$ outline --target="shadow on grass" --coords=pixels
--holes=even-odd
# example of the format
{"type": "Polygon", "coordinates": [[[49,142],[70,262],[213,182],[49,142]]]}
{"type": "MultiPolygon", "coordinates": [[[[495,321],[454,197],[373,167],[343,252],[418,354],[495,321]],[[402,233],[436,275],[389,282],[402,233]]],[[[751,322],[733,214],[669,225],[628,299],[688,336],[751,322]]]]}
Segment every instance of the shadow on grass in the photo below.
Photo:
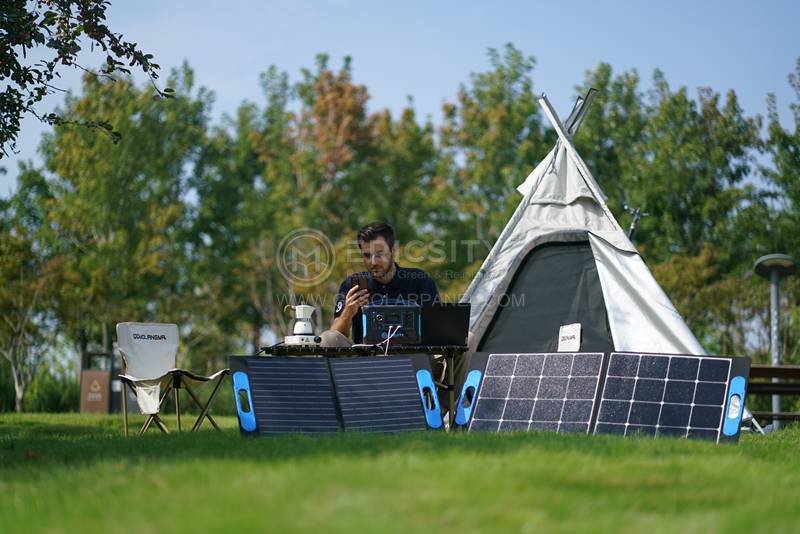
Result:
{"type": "Polygon", "coordinates": [[[125,437],[121,435],[119,422],[109,417],[93,419],[78,415],[64,421],[65,416],[17,417],[0,419],[0,473],[30,476],[57,466],[89,467],[97,462],[119,462],[126,463],[207,460],[225,460],[267,463],[298,459],[345,457],[349,456],[367,458],[393,453],[437,456],[445,464],[450,455],[469,454],[480,456],[512,454],[522,450],[545,453],[558,452],[602,458],[640,458],[644,460],[666,457],[701,456],[709,455],[751,458],[772,463],[796,454],[800,433],[796,426],[774,436],[749,436],[740,447],[676,439],[624,438],[613,436],[559,435],[552,433],[470,433],[418,432],[388,435],[349,432],[323,436],[289,435],[270,437],[242,437],[235,428],[218,431],[207,429],[200,432],[163,435],[152,431],[142,437],[125,437]]]}

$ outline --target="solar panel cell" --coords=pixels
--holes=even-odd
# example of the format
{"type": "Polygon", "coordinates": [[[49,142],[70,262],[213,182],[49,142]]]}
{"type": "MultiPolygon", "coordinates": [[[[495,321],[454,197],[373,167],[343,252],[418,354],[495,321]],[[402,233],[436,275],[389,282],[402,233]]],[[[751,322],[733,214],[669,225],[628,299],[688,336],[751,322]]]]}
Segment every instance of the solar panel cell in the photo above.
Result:
{"type": "Polygon", "coordinates": [[[659,403],[641,402],[632,402],[628,422],[631,424],[651,424],[658,420],[660,409],[661,407],[659,403]]]}
{"type": "Polygon", "coordinates": [[[571,370],[573,355],[571,354],[548,354],[545,359],[544,364],[544,368],[542,374],[545,376],[568,376],[571,370]]]}
{"type": "Polygon", "coordinates": [[[574,376],[569,379],[567,391],[567,398],[572,399],[583,399],[594,400],[596,395],[597,383],[597,379],[592,377],[576,377],[574,376]]]}
{"type": "Polygon", "coordinates": [[[727,382],[729,371],[729,364],[728,360],[707,358],[702,360],[698,378],[700,381],[721,382],[727,382]]]}
{"type": "Polygon", "coordinates": [[[564,421],[590,421],[592,413],[593,401],[569,400],[564,402],[561,418],[564,421]]]}
{"type": "Polygon", "coordinates": [[[485,419],[475,419],[474,416],[471,422],[470,430],[481,431],[498,432],[500,424],[500,419],[493,419],[489,420],[485,419]]]}
{"type": "Polygon", "coordinates": [[[665,384],[663,380],[641,378],[637,380],[634,395],[634,400],[641,401],[658,402],[660,403],[664,397],[665,384]]]}
{"type": "Polygon", "coordinates": [[[722,413],[722,407],[700,406],[696,405],[692,407],[690,422],[690,426],[699,428],[712,429],[716,430],[719,427],[722,413]]]}
{"type": "Polygon", "coordinates": [[[500,431],[527,431],[529,427],[528,421],[517,421],[503,420],[500,426],[500,431]]]}
{"type": "Polygon", "coordinates": [[[635,383],[634,379],[630,378],[609,377],[606,382],[605,391],[605,397],[609,399],[624,400],[631,400],[633,397],[633,392],[635,383]]]}
{"type": "Polygon", "coordinates": [[[670,403],[687,404],[692,403],[694,395],[695,383],[686,381],[676,381],[670,380],[666,385],[664,398],[664,402],[670,403]]]}
{"type": "Polygon", "coordinates": [[[539,383],[539,377],[524,377],[515,377],[509,392],[509,398],[524,398],[529,396],[531,392],[535,393],[538,389],[539,383]]]}
{"type": "Polygon", "coordinates": [[[567,391],[568,378],[564,377],[556,377],[546,376],[541,379],[537,397],[541,399],[564,399],[567,391]]]}
{"type": "Polygon", "coordinates": [[[608,371],[608,376],[628,377],[632,377],[636,376],[638,367],[639,357],[634,355],[618,354],[617,357],[612,357],[608,371]]]}
{"type": "Polygon", "coordinates": [[[513,375],[517,377],[537,377],[541,376],[545,358],[544,355],[518,355],[513,375]]]}
{"type": "Polygon", "coordinates": [[[508,395],[511,384],[511,376],[506,377],[487,377],[484,381],[482,388],[484,390],[487,397],[496,398],[506,397],[508,395]]]}
{"type": "Polygon", "coordinates": [[[673,404],[663,404],[658,421],[658,426],[676,427],[685,428],[688,426],[691,408],[689,405],[673,404]]]}
{"type": "Polygon", "coordinates": [[[540,400],[536,402],[533,414],[533,419],[537,421],[550,422],[558,423],[564,406],[564,401],[560,400],[540,400]]]}
{"type": "Polygon", "coordinates": [[[508,399],[504,408],[503,417],[501,417],[505,420],[523,421],[527,424],[530,420],[533,410],[535,401],[532,399],[508,399]]]}
{"type": "Polygon", "coordinates": [[[726,384],[722,383],[707,383],[701,382],[697,384],[695,393],[694,402],[696,404],[720,406],[724,404],[726,388],[726,384]]]}
{"type": "Polygon", "coordinates": [[[598,417],[598,422],[607,423],[615,423],[624,425],[627,421],[631,403],[627,401],[607,400],[601,404],[598,417]]]}
{"type": "Polygon", "coordinates": [[[668,378],[676,380],[691,380],[693,381],[697,379],[698,371],[699,359],[695,358],[679,357],[673,357],[669,364],[669,369],[668,378]]]}
{"type": "Polygon", "coordinates": [[[516,355],[492,355],[487,363],[486,374],[488,376],[512,376],[516,362],[516,355]]]}
{"type": "Polygon", "coordinates": [[[574,359],[571,372],[572,376],[577,376],[594,377],[599,376],[602,365],[602,354],[582,354],[574,359]]]}
{"type": "Polygon", "coordinates": [[[641,378],[647,378],[662,379],[666,377],[669,361],[668,359],[658,356],[648,356],[646,355],[641,357],[638,370],[638,376],[641,378]]]}

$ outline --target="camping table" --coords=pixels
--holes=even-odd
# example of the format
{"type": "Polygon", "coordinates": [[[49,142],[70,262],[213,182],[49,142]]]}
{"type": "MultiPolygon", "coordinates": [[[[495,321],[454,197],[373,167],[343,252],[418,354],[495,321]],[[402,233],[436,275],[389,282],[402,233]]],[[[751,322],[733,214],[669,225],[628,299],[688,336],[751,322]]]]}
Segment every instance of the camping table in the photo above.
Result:
{"type": "MultiPolygon", "coordinates": [[[[447,391],[449,423],[452,427],[455,415],[455,379],[454,370],[456,357],[463,355],[469,348],[465,345],[404,345],[400,346],[389,346],[388,355],[417,354],[442,355],[446,361],[445,382],[440,386],[447,391]]],[[[328,357],[345,356],[378,356],[384,354],[384,348],[373,345],[360,345],[348,347],[329,347],[286,345],[280,343],[267,347],[262,347],[260,351],[267,355],[278,356],[324,356],[328,357]]]]}

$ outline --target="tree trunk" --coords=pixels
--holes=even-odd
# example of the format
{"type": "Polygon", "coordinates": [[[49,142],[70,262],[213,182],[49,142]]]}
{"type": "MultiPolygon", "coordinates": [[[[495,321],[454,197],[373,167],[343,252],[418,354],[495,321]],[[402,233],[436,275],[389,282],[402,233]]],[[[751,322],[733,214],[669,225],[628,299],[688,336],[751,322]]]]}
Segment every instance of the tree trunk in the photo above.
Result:
{"type": "Polygon", "coordinates": [[[102,345],[103,351],[107,354],[111,354],[111,341],[108,330],[108,323],[105,321],[103,321],[102,326],[102,345]]]}
{"type": "Polygon", "coordinates": [[[23,379],[20,375],[20,371],[13,364],[11,367],[15,390],[15,411],[18,413],[22,413],[24,404],[23,404],[25,392],[28,385],[23,383],[23,379]]]}
{"type": "Polygon", "coordinates": [[[79,333],[79,342],[80,363],[79,375],[82,370],[89,368],[89,362],[87,361],[88,343],[88,337],[85,329],[82,328],[79,333]]]}

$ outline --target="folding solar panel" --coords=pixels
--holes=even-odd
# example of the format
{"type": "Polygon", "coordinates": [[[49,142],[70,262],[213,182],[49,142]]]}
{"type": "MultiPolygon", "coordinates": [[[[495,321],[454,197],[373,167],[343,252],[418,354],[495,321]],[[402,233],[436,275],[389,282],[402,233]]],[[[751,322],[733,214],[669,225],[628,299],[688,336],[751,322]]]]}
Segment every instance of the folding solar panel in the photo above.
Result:
{"type": "Polygon", "coordinates": [[[229,357],[241,433],[248,435],[268,435],[286,433],[333,433],[342,429],[373,432],[395,432],[443,428],[443,423],[428,356],[414,354],[405,356],[328,358],[316,357],[229,357]]]}
{"type": "Polygon", "coordinates": [[[665,435],[714,440],[738,438],[739,412],[744,400],[744,389],[749,370],[749,359],[742,358],[622,353],[611,353],[604,386],[602,391],[595,429],[595,433],[665,435]],[[737,415],[735,423],[727,421],[737,415]],[[736,405],[731,408],[729,398],[736,405]],[[732,398],[738,395],[738,401],[732,398]]]}
{"type": "MultiPolygon", "coordinates": [[[[426,429],[425,395],[417,379],[417,371],[426,371],[430,377],[428,357],[424,354],[422,359],[413,360],[411,356],[381,357],[363,357],[331,359],[331,369],[342,418],[346,430],[378,432],[399,432],[426,429]]],[[[436,399],[434,383],[430,379],[428,400],[436,399]]],[[[434,410],[438,414],[438,405],[434,410]]]]}
{"type": "Polygon", "coordinates": [[[455,423],[477,431],[529,430],[675,436],[726,441],[738,441],[750,361],[746,358],[620,353],[494,354],[478,353],[473,356],[456,409],[455,423]]]}
{"type": "Polygon", "coordinates": [[[515,430],[550,430],[558,432],[578,432],[585,433],[589,431],[602,369],[603,353],[555,353],[551,354],[490,354],[486,361],[485,370],[470,423],[469,429],[494,431],[515,430]]]}
{"type": "Polygon", "coordinates": [[[265,435],[287,433],[334,433],[341,430],[335,403],[334,392],[327,361],[322,358],[244,357],[230,357],[230,364],[241,433],[248,435],[265,435]]]}

